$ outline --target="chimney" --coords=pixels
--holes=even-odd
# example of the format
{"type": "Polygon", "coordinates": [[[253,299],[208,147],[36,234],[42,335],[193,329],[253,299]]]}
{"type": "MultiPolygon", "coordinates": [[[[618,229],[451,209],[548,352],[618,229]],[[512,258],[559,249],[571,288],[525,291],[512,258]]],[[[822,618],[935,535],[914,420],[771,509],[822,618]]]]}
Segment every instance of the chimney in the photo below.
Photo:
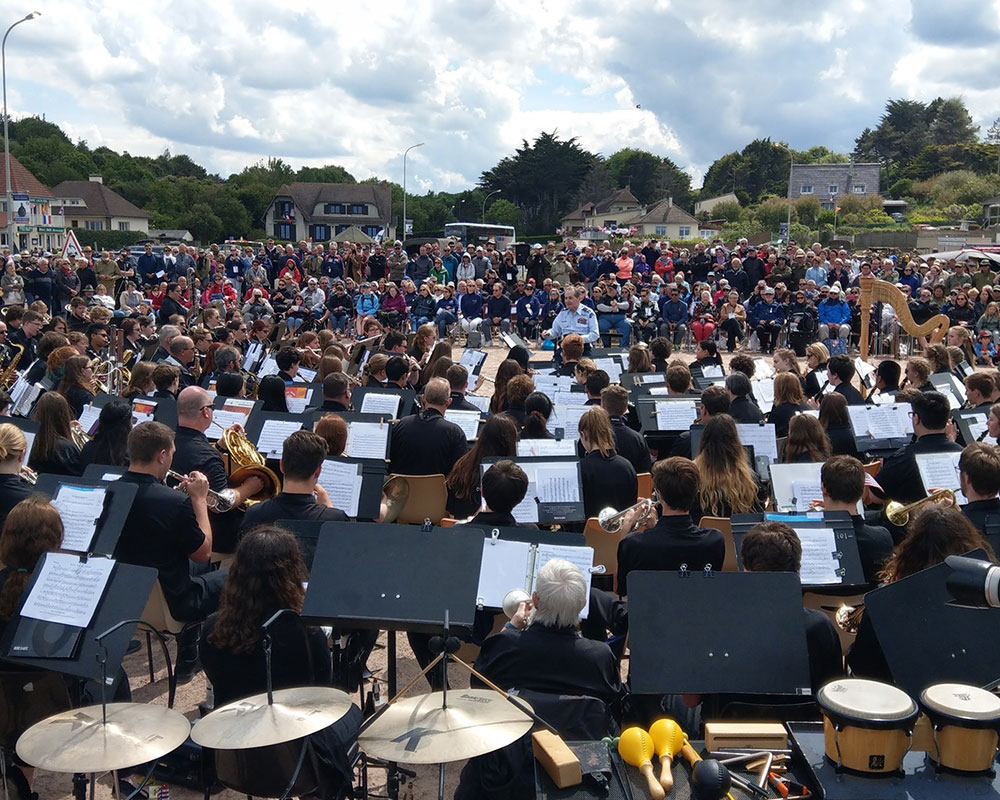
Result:
{"type": "Polygon", "coordinates": [[[669,196],[667,200],[667,205],[668,209],[673,207],[673,203],[672,196],[669,196]]]}
{"type": "Polygon", "coordinates": [[[89,174],[89,182],[94,182],[99,184],[103,184],[103,177],[99,174],[89,174]]]}

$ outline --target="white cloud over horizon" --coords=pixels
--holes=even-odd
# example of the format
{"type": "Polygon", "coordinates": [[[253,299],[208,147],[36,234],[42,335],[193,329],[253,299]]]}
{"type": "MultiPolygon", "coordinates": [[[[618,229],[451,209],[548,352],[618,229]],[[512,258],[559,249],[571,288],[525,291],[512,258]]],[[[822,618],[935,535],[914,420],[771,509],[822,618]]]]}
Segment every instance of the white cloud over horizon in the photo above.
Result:
{"type": "MultiPolygon", "coordinates": [[[[848,153],[862,128],[875,125],[888,98],[961,96],[984,131],[1000,113],[1000,88],[993,78],[1000,60],[995,41],[1000,1],[862,0],[761,0],[751,3],[717,0],[627,0],[591,11],[567,0],[383,0],[351,5],[303,0],[292,9],[258,0],[165,0],[159,4],[120,0],[32,0],[42,17],[19,26],[7,40],[8,108],[15,118],[36,113],[60,125],[71,137],[135,154],[184,153],[223,177],[263,158],[281,158],[294,167],[339,163],[359,179],[374,175],[400,182],[403,150],[412,143],[427,142],[407,158],[407,184],[418,190],[457,191],[474,185],[481,173],[544,130],[578,138],[582,146],[606,156],[626,146],[669,157],[698,181],[714,160],[760,136],[783,141],[800,150],[817,144],[848,153]]],[[[8,9],[11,24],[24,11],[8,9]]]]}

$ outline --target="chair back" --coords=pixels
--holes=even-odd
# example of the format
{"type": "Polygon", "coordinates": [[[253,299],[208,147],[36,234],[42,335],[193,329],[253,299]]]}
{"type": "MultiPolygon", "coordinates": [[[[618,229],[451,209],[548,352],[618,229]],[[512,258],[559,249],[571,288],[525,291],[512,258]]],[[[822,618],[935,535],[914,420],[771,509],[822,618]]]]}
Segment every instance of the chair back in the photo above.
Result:
{"type": "MultiPolygon", "coordinates": [[[[271,746],[236,750],[212,750],[215,772],[219,782],[238,793],[252,797],[279,798],[284,796],[302,754],[302,748],[307,745],[307,739],[299,739],[271,746]]],[[[313,760],[307,752],[295,782],[287,796],[300,797],[318,795],[320,786],[313,760]]]]}
{"type": "Polygon", "coordinates": [[[43,670],[11,670],[0,670],[0,747],[12,751],[20,735],[37,722],[72,708],[72,704],[65,681],[59,673],[43,670]]]}
{"type": "Polygon", "coordinates": [[[157,630],[176,635],[184,629],[184,623],[175,619],[170,612],[159,581],[158,579],[153,585],[146,605],[140,618],[157,630]]]}
{"type": "Polygon", "coordinates": [[[864,594],[846,596],[826,595],[813,592],[803,592],[803,603],[804,607],[821,611],[828,616],[836,629],[841,643],[842,653],[845,657],[856,638],[856,634],[844,630],[836,623],[836,613],[843,606],[849,606],[856,607],[864,604],[864,594]]]}
{"type": "Polygon", "coordinates": [[[699,527],[708,528],[713,528],[719,530],[723,535],[725,543],[725,553],[724,562],[722,568],[722,572],[735,572],[739,569],[737,556],[730,518],[703,516],[698,523],[699,527]]]}
{"type": "Polygon", "coordinates": [[[602,528],[597,518],[589,518],[585,524],[584,533],[586,544],[594,550],[594,566],[601,565],[605,567],[605,576],[613,576],[617,573],[618,565],[617,557],[618,545],[624,535],[620,532],[610,533],[602,528]]]}
{"type": "Polygon", "coordinates": [[[874,461],[863,465],[864,472],[871,477],[875,478],[881,469],[883,462],[881,458],[874,461]]]}
{"type": "Polygon", "coordinates": [[[459,523],[457,519],[446,517],[439,522],[440,527],[451,527],[459,523]]]}
{"type": "MultiPolygon", "coordinates": [[[[444,474],[432,475],[403,475],[399,476],[406,479],[409,489],[406,502],[397,519],[398,524],[421,524],[428,518],[435,525],[439,525],[446,514],[447,492],[444,474]]],[[[390,478],[398,476],[392,474],[390,478]]]]}
{"type": "Polygon", "coordinates": [[[637,474],[637,484],[638,488],[637,495],[637,499],[648,498],[652,498],[652,482],[651,473],[647,472],[637,474]]]}

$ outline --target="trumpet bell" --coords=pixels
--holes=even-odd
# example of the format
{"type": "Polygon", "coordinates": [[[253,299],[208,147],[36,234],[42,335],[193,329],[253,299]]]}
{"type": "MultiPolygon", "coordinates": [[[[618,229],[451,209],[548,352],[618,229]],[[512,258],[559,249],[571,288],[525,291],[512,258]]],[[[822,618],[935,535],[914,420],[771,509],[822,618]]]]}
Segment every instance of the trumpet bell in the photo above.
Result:
{"type": "Polygon", "coordinates": [[[899,527],[906,526],[915,510],[928,503],[944,503],[951,506],[956,506],[956,496],[954,491],[949,489],[942,489],[932,493],[926,497],[909,504],[903,504],[896,501],[889,501],[885,506],[885,514],[888,521],[893,525],[899,527]]]}
{"type": "Polygon", "coordinates": [[[386,523],[392,523],[397,520],[408,500],[410,489],[408,482],[404,476],[393,476],[386,481],[382,488],[382,504],[385,509],[381,520],[386,523]]]}

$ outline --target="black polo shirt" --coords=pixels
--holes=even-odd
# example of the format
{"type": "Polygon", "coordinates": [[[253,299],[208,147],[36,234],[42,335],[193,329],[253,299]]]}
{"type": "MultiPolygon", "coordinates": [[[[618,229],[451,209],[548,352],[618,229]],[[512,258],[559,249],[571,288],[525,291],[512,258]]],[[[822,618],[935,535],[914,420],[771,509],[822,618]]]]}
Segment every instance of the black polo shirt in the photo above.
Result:
{"type": "Polygon", "coordinates": [[[468,445],[465,435],[460,427],[444,418],[437,409],[426,409],[417,414],[408,416],[394,425],[390,439],[390,474],[418,475],[449,474],[456,461],[468,451],[468,445]]]}
{"type": "Polygon", "coordinates": [[[306,409],[307,412],[322,412],[340,414],[351,411],[350,408],[335,400],[324,399],[323,403],[306,409]]]}
{"type": "Polygon", "coordinates": [[[253,505],[246,512],[239,531],[244,532],[255,526],[283,519],[346,522],[348,518],[344,511],[317,503],[314,494],[297,494],[281,492],[272,499],[253,505]]]}
{"type": "Polygon", "coordinates": [[[0,474],[0,529],[9,513],[17,503],[33,494],[33,488],[16,474],[0,474]]]}
{"type": "Polygon", "coordinates": [[[865,405],[865,401],[860,392],[851,384],[844,382],[835,387],[834,391],[839,394],[843,395],[847,401],[848,405],[865,405]]]}
{"type": "Polygon", "coordinates": [[[986,534],[986,526],[988,517],[993,522],[1000,523],[1000,499],[996,497],[985,500],[972,501],[959,508],[966,517],[981,533],[986,534]]]}
{"type": "Polygon", "coordinates": [[[584,508],[587,518],[596,517],[603,508],[611,507],[619,511],[635,504],[637,496],[637,478],[635,469],[627,459],[616,454],[607,459],[596,449],[580,460],[584,508]]]}
{"type": "Polygon", "coordinates": [[[728,414],[732,416],[737,423],[744,424],[753,424],[762,422],[764,418],[762,413],[755,403],[746,395],[741,395],[732,400],[728,414]]]}
{"type": "MultiPolygon", "coordinates": [[[[192,428],[179,425],[175,435],[175,452],[171,468],[175,471],[186,475],[193,471],[202,472],[208,478],[210,490],[220,492],[228,488],[229,482],[222,456],[218,449],[209,441],[203,433],[192,428]]],[[[210,519],[213,535],[213,550],[226,553],[234,552],[237,542],[237,533],[241,519],[241,512],[234,510],[226,513],[210,513],[210,519]]]]}
{"type": "Polygon", "coordinates": [[[892,555],[894,543],[891,533],[885,528],[881,526],[868,525],[863,517],[859,515],[852,515],[852,519],[857,545],[866,583],[872,586],[877,585],[879,573],[887,560],[892,555]]]}
{"type": "Polygon", "coordinates": [[[467,411],[473,411],[480,412],[480,409],[466,399],[464,394],[459,392],[451,392],[451,403],[449,406],[449,410],[467,411]]]}
{"type": "Polygon", "coordinates": [[[889,499],[904,503],[911,503],[925,497],[926,493],[916,463],[916,455],[924,453],[941,453],[962,452],[962,446],[950,441],[944,433],[931,433],[920,437],[915,441],[908,444],[886,459],[876,477],[876,481],[889,499]]]}
{"type": "Polygon", "coordinates": [[[115,558],[126,563],[152,567],[158,570],[160,583],[170,611],[176,618],[187,620],[195,618],[203,597],[202,585],[192,580],[190,555],[198,550],[204,542],[205,537],[198,524],[191,501],[184,493],[167,487],[151,475],[128,471],[120,478],[121,482],[135,484],[137,492],[114,552],[115,558]]]}
{"type": "Polygon", "coordinates": [[[617,585],[619,596],[627,596],[627,575],[632,570],[677,571],[683,563],[693,570],[702,570],[706,564],[711,564],[714,570],[721,571],[725,555],[725,541],[721,532],[715,529],[698,527],[693,524],[690,515],[662,516],[654,527],[629,534],[620,540],[618,547],[618,562],[617,585]]]}

